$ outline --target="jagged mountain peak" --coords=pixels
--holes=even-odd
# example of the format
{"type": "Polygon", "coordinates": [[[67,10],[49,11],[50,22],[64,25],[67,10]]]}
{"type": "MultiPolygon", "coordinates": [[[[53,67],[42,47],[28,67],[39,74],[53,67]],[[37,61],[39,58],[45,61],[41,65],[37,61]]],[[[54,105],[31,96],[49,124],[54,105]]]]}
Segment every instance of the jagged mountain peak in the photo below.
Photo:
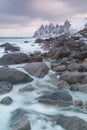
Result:
{"type": "Polygon", "coordinates": [[[38,38],[42,38],[46,37],[44,38],[51,37],[58,36],[65,33],[68,34],[69,34],[69,29],[71,25],[69,21],[67,20],[66,20],[63,25],[57,25],[59,24],[54,25],[53,23],[49,23],[49,25],[44,25],[46,26],[42,25],[41,25],[39,29],[34,33],[33,37],[38,38]]]}

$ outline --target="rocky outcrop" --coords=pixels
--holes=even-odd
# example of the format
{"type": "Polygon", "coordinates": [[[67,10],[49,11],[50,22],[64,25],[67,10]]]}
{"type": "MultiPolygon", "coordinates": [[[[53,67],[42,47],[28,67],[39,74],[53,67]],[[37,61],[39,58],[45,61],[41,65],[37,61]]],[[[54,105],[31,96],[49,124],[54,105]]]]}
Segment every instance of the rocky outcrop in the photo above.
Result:
{"type": "Polygon", "coordinates": [[[8,65],[15,64],[19,64],[24,63],[29,61],[27,60],[29,60],[27,55],[22,53],[10,53],[3,55],[0,59],[0,65],[8,65]]]}
{"type": "MultiPolygon", "coordinates": [[[[87,38],[87,28],[82,29],[84,30],[79,31],[80,34],[85,38],[87,38]]],[[[86,24],[86,26],[87,26],[87,25],[86,24]]]]}
{"type": "Polygon", "coordinates": [[[34,62],[30,63],[26,63],[24,67],[24,68],[30,75],[40,78],[42,78],[48,73],[49,69],[47,65],[45,63],[41,62],[34,62]]]}
{"type": "Polygon", "coordinates": [[[13,87],[11,83],[5,81],[1,81],[3,82],[0,82],[0,95],[3,94],[10,92],[13,87]]]}
{"type": "Polygon", "coordinates": [[[4,47],[5,48],[5,52],[9,51],[13,52],[16,51],[20,51],[20,48],[12,45],[10,43],[6,43],[1,45],[0,46],[0,47],[4,47]]]}
{"type": "Polygon", "coordinates": [[[86,130],[87,128],[87,122],[86,122],[80,118],[78,117],[73,116],[71,117],[67,117],[62,115],[58,115],[56,118],[56,122],[57,124],[62,126],[64,129],[69,130],[86,130]]]}
{"type": "Polygon", "coordinates": [[[19,109],[14,110],[11,114],[10,124],[9,128],[10,126],[11,130],[30,130],[31,129],[30,120],[28,119],[27,112],[19,108],[19,109]]]}
{"type": "MultiPolygon", "coordinates": [[[[0,81],[4,81],[9,82],[13,84],[17,84],[22,83],[31,82],[33,79],[31,77],[24,73],[16,69],[10,68],[6,66],[5,66],[1,68],[0,69],[0,81]]],[[[7,90],[9,91],[9,85],[7,90]]]]}
{"type": "Polygon", "coordinates": [[[66,107],[70,105],[72,105],[72,97],[71,96],[67,91],[63,90],[59,90],[58,92],[50,93],[51,94],[46,94],[40,97],[39,98],[39,102],[42,103],[49,105],[57,105],[59,107],[66,107]]]}

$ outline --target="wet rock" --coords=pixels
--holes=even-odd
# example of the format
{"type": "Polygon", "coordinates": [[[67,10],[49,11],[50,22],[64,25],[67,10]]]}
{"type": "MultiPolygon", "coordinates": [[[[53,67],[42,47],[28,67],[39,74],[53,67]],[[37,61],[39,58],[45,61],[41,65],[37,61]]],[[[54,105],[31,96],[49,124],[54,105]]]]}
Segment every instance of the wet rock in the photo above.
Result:
{"type": "Polygon", "coordinates": [[[63,90],[58,90],[60,91],[48,94],[42,95],[44,96],[39,97],[39,102],[42,103],[50,105],[57,105],[59,107],[66,107],[70,105],[72,105],[72,97],[71,96],[67,91],[63,90]]]}
{"type": "Polygon", "coordinates": [[[29,62],[42,62],[42,56],[39,55],[35,56],[36,55],[29,57],[29,62]]]}
{"type": "Polygon", "coordinates": [[[8,96],[4,98],[0,101],[0,103],[5,105],[9,105],[13,102],[12,98],[11,98],[8,96]]]}
{"type": "Polygon", "coordinates": [[[79,89],[77,90],[84,93],[87,93],[87,84],[83,84],[81,85],[82,84],[75,86],[79,89]]]}
{"type": "Polygon", "coordinates": [[[24,63],[29,61],[28,56],[26,54],[20,53],[11,53],[3,55],[0,59],[0,65],[5,65],[18,64],[24,63]]]}
{"type": "Polygon", "coordinates": [[[34,51],[34,55],[40,56],[41,54],[41,52],[39,51],[34,51]]]}
{"type": "Polygon", "coordinates": [[[85,71],[84,73],[78,72],[67,72],[63,73],[60,77],[60,79],[65,81],[71,84],[79,83],[83,83],[83,84],[87,83],[87,79],[86,81],[87,77],[87,73],[85,71]]]}
{"type": "Polygon", "coordinates": [[[65,46],[57,48],[53,48],[49,51],[48,56],[49,57],[54,58],[52,59],[57,59],[61,58],[59,59],[66,57],[68,57],[71,53],[69,49],[65,46]]]}
{"type": "Polygon", "coordinates": [[[31,128],[30,120],[28,119],[27,112],[19,108],[20,109],[17,109],[11,113],[10,126],[11,130],[30,130],[31,128]]]}
{"type": "Polygon", "coordinates": [[[56,122],[57,124],[62,126],[64,129],[69,130],[86,130],[87,128],[87,122],[82,119],[78,117],[73,116],[71,117],[67,117],[62,115],[58,115],[56,118],[56,122]]]}
{"type": "Polygon", "coordinates": [[[81,60],[85,60],[83,59],[87,58],[87,51],[83,51],[85,52],[81,52],[74,55],[73,58],[75,58],[81,60]]]}
{"type": "Polygon", "coordinates": [[[72,91],[79,91],[76,83],[75,85],[73,84],[69,86],[71,92],[72,91]]]}
{"type": "Polygon", "coordinates": [[[76,71],[78,68],[79,64],[74,61],[71,61],[69,65],[67,65],[67,70],[72,71],[76,71]]]}
{"type": "Polygon", "coordinates": [[[67,70],[72,71],[85,72],[87,72],[87,63],[82,63],[84,62],[80,63],[76,63],[75,61],[73,62],[74,61],[70,62],[69,66],[68,64],[67,66],[67,70]]]}
{"type": "Polygon", "coordinates": [[[29,41],[24,41],[24,43],[29,43],[29,41]]]}
{"type": "Polygon", "coordinates": [[[34,62],[32,63],[26,63],[24,67],[24,68],[27,72],[33,76],[40,78],[42,78],[48,73],[49,69],[47,65],[45,63],[41,62],[34,62]]]}
{"type": "Polygon", "coordinates": [[[61,80],[57,82],[57,86],[60,88],[66,88],[66,86],[68,86],[67,82],[63,80],[61,80]]]}
{"type": "Polygon", "coordinates": [[[20,48],[12,45],[10,43],[6,43],[1,45],[0,46],[0,47],[4,47],[5,49],[5,51],[9,51],[13,52],[16,51],[20,51],[20,48]]]}
{"type": "Polygon", "coordinates": [[[19,92],[30,92],[35,90],[35,88],[31,86],[29,86],[19,89],[19,92]]]}
{"type": "Polygon", "coordinates": [[[55,67],[52,67],[52,70],[57,72],[61,72],[66,70],[66,66],[64,65],[59,65],[55,67]]]}
{"type": "Polygon", "coordinates": [[[78,100],[74,101],[75,106],[79,106],[79,107],[83,106],[83,102],[81,100],[78,100]]]}
{"type": "Polygon", "coordinates": [[[0,82],[0,95],[3,94],[10,92],[13,87],[11,83],[5,81],[1,81],[3,82],[0,82]]]}
{"type": "Polygon", "coordinates": [[[33,79],[29,76],[23,72],[16,69],[10,68],[6,66],[2,66],[4,67],[0,68],[0,81],[4,81],[9,82],[13,84],[17,84],[22,83],[31,82],[33,79]]]}

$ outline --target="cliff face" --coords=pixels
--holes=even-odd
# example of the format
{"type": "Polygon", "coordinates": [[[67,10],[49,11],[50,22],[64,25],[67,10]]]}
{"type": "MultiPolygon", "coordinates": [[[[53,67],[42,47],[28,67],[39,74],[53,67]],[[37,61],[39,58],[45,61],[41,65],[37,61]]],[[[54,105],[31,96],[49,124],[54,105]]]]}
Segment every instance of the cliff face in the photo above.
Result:
{"type": "Polygon", "coordinates": [[[63,25],[57,25],[59,24],[55,25],[51,23],[50,24],[45,26],[43,25],[41,25],[39,29],[34,33],[33,37],[36,38],[45,38],[54,37],[58,36],[62,34],[69,34],[70,22],[67,20],[66,20],[63,25]]]}

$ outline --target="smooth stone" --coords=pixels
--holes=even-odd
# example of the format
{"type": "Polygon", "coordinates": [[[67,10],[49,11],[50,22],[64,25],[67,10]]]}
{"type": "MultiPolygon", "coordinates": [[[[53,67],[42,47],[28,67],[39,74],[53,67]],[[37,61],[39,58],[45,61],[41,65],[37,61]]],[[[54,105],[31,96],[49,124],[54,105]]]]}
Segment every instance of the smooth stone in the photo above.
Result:
{"type": "Polygon", "coordinates": [[[32,78],[23,72],[16,69],[10,68],[8,66],[4,66],[0,68],[0,81],[4,81],[9,82],[13,84],[17,84],[31,82],[33,79],[32,78]]]}
{"type": "Polygon", "coordinates": [[[0,58],[0,65],[7,65],[18,64],[25,63],[29,61],[29,59],[27,55],[22,53],[10,53],[6,54],[1,57],[0,58]]]}
{"type": "Polygon", "coordinates": [[[34,62],[30,63],[26,63],[24,67],[24,68],[30,75],[40,78],[42,78],[48,73],[49,69],[47,65],[45,63],[41,62],[34,62]]]}
{"type": "Polygon", "coordinates": [[[4,98],[0,101],[1,104],[6,105],[10,105],[13,101],[11,97],[8,96],[4,98]]]}

